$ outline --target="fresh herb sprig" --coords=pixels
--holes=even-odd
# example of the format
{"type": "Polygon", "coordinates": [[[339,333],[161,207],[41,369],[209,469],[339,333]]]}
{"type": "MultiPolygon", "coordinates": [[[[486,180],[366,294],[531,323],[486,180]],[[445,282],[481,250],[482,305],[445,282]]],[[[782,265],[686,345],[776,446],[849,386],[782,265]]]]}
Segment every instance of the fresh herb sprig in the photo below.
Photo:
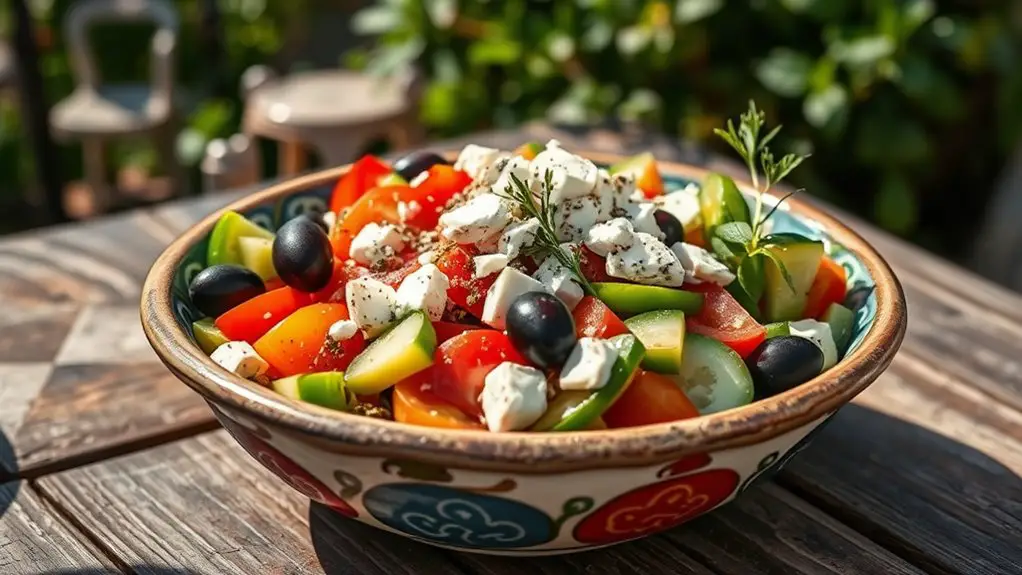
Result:
{"type": "Polygon", "coordinates": [[[729,118],[725,129],[714,129],[715,133],[731,146],[744,161],[749,171],[751,182],[756,191],[756,201],[751,223],[735,221],[718,226],[711,241],[715,252],[733,269],[746,292],[755,300],[763,291],[763,270],[760,256],[771,259],[776,265],[789,287],[794,290],[794,282],[784,263],[767,247],[787,243],[791,238],[784,234],[764,236],[765,224],[783,202],[796,192],[791,192],[779,199],[766,215],[763,214],[764,196],[769,189],[783,180],[809,156],[789,153],[776,160],[768,145],[782,129],[780,125],[764,133],[765,113],[757,108],[754,101],[750,100],[748,111],[740,115],[738,128],[729,118]]]}
{"type": "Polygon", "coordinates": [[[596,295],[594,290],[582,271],[580,256],[577,251],[566,250],[561,247],[555,230],[554,219],[555,208],[550,201],[553,173],[547,169],[544,175],[544,180],[538,192],[538,200],[529,186],[514,174],[510,174],[511,183],[506,187],[503,193],[495,192],[495,194],[519,205],[526,216],[535,219],[539,222],[539,228],[531,250],[534,255],[543,257],[554,256],[574,277],[587,295],[596,295]]]}

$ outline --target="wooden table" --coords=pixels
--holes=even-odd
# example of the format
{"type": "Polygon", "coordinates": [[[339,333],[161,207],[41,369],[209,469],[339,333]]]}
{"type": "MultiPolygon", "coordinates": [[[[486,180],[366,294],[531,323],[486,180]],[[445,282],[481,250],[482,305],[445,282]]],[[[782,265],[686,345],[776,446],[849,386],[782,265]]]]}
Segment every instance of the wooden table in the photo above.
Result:
{"type": "MultiPolygon", "coordinates": [[[[769,484],[719,511],[663,535],[597,552],[540,559],[509,559],[445,552],[339,518],[290,490],[250,459],[216,424],[204,402],[160,366],[142,336],[136,309],[140,286],[151,262],[168,242],[198,218],[240,195],[240,191],[126,214],[103,220],[0,241],[0,480],[0,574],[110,572],[230,574],[379,573],[511,574],[526,573],[866,574],[937,573],[1009,575],[1022,571],[1022,299],[862,223],[856,226],[891,261],[904,284],[910,307],[910,325],[904,345],[889,371],[834,419],[813,444],[769,484]]],[[[509,148],[527,139],[555,136],[574,149],[652,148],[659,157],[707,163],[708,157],[658,141],[629,140],[610,134],[555,134],[538,126],[518,132],[482,135],[469,139],[509,148]]]]}

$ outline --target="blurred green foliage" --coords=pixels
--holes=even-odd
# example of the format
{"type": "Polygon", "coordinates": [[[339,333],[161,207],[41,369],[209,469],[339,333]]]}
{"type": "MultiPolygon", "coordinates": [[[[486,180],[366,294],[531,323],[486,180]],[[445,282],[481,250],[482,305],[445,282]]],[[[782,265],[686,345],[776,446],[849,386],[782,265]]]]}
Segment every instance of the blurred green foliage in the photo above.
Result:
{"type": "Polygon", "coordinates": [[[505,127],[538,117],[569,123],[597,122],[610,118],[642,124],[720,147],[710,131],[743,110],[751,97],[767,112],[770,123],[784,123],[782,146],[813,156],[794,176],[794,183],[867,216],[888,229],[947,250],[961,243],[977,220],[998,171],[1022,130],[1022,50],[1016,37],[1019,17],[1010,1],[856,0],[753,0],[745,3],[719,0],[381,0],[359,12],[353,24],[358,32],[378,39],[371,48],[349,55],[348,64],[383,72],[414,61],[426,71],[430,81],[425,98],[424,119],[439,135],[455,134],[490,126],[505,127]],[[953,234],[941,233],[950,224],[961,230],[953,234]]]}

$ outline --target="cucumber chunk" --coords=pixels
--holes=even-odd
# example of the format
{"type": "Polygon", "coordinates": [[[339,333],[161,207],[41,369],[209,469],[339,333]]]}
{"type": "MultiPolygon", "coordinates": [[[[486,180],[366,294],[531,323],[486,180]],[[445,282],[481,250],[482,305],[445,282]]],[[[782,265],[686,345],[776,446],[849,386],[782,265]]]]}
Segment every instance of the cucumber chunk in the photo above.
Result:
{"type": "Polygon", "coordinates": [[[427,316],[421,311],[414,311],[375,340],[352,361],[345,375],[345,382],[349,390],[356,394],[367,395],[378,393],[407,377],[432,365],[436,343],[436,334],[427,316]]]}
{"type": "Polygon", "coordinates": [[[377,187],[390,186],[407,185],[408,183],[405,179],[396,172],[391,173],[383,176],[377,180],[377,187]]]}
{"type": "Polygon", "coordinates": [[[701,310],[704,299],[704,294],[666,287],[610,282],[596,282],[591,284],[598,298],[604,302],[614,313],[630,315],[659,310],[679,310],[689,314],[696,314],[701,310]]]}
{"type": "Polygon", "coordinates": [[[824,243],[793,234],[767,236],[782,239],[783,243],[771,245],[767,248],[772,256],[765,265],[764,319],[771,322],[794,320],[800,319],[808,298],[808,293],[812,285],[824,253],[824,243]],[[792,280],[793,285],[789,286],[775,260],[782,262],[792,280]]]}
{"type": "Polygon", "coordinates": [[[633,379],[645,354],[644,346],[633,334],[622,334],[608,340],[618,349],[618,355],[606,386],[594,391],[562,391],[550,401],[546,413],[530,428],[535,431],[573,431],[589,429],[627,388],[633,379]]]}
{"type": "Polygon", "coordinates": [[[764,326],[766,330],[766,339],[787,335],[790,335],[790,331],[789,322],[774,322],[764,326]]]}
{"type": "Polygon", "coordinates": [[[212,318],[205,318],[192,323],[192,332],[199,347],[203,350],[206,355],[210,355],[221,345],[229,342],[229,339],[216,327],[212,318]]]}
{"type": "Polygon", "coordinates": [[[273,239],[258,237],[239,237],[238,243],[241,261],[242,265],[255,273],[265,282],[278,276],[272,262],[272,251],[273,239]]]}
{"type": "Polygon", "coordinates": [[[681,371],[685,333],[685,313],[678,310],[658,310],[641,314],[628,319],[624,323],[646,348],[646,354],[642,362],[642,367],[658,373],[677,374],[681,371]]]}
{"type": "Polygon", "coordinates": [[[839,356],[843,356],[846,352],[852,338],[855,320],[855,313],[843,305],[836,303],[832,303],[820,319],[831,326],[832,334],[839,356]]]}
{"type": "Polygon", "coordinates": [[[705,238],[708,244],[716,227],[727,222],[743,222],[751,224],[752,217],[747,202],[735,183],[730,177],[717,173],[711,172],[705,176],[698,194],[705,238]]]}
{"type": "Polygon", "coordinates": [[[683,361],[680,374],[673,378],[699,410],[700,414],[709,414],[741,406],[750,403],[754,397],[754,388],[750,372],[740,356],[734,351],[717,340],[689,332],[685,337],[683,361]]]}
{"type": "Polygon", "coordinates": [[[337,410],[348,410],[355,404],[356,400],[351,392],[345,386],[343,372],[320,372],[322,373],[300,374],[276,380],[272,383],[273,389],[282,395],[294,399],[337,410]]]}
{"type": "Polygon", "coordinates": [[[244,265],[239,242],[240,237],[252,237],[273,240],[274,234],[249,220],[239,213],[232,211],[228,211],[222,215],[211,232],[207,252],[207,265],[226,264],[244,265]]]}

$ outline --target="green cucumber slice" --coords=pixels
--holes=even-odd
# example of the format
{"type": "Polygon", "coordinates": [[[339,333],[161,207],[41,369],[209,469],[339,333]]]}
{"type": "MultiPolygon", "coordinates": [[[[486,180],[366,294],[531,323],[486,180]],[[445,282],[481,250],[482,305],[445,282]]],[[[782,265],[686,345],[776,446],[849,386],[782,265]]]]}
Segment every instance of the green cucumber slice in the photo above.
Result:
{"type": "Polygon", "coordinates": [[[781,336],[790,335],[790,331],[789,322],[776,322],[765,325],[766,333],[766,338],[768,339],[781,336]]]}
{"type": "Polygon", "coordinates": [[[657,310],[634,316],[623,322],[640,341],[646,349],[646,354],[642,361],[642,367],[659,373],[676,374],[681,371],[685,333],[685,313],[678,310],[657,310]]]}
{"type": "Polygon", "coordinates": [[[582,391],[561,392],[551,401],[546,412],[532,427],[533,431],[574,431],[588,429],[620,396],[631,382],[645,354],[645,349],[641,342],[632,334],[623,334],[607,340],[618,349],[618,355],[607,383],[604,387],[592,392],[582,391]]]}
{"type": "Polygon", "coordinates": [[[750,403],[755,395],[751,375],[741,357],[729,347],[714,339],[689,332],[685,338],[683,359],[681,371],[674,379],[702,414],[709,414],[741,406],[750,403]]]}
{"type": "Polygon", "coordinates": [[[276,380],[272,383],[273,389],[282,395],[294,399],[337,410],[348,410],[355,404],[356,400],[351,392],[345,386],[343,372],[320,372],[322,373],[300,374],[276,380]]]}
{"type": "Polygon", "coordinates": [[[239,251],[242,265],[254,272],[265,281],[278,277],[272,261],[272,251],[273,239],[244,236],[238,238],[239,251]]]}
{"type": "Polygon", "coordinates": [[[855,313],[844,305],[836,303],[832,303],[820,319],[831,326],[832,334],[839,356],[844,355],[851,341],[854,328],[855,318],[855,313]]]}
{"type": "Polygon", "coordinates": [[[654,156],[651,152],[645,152],[630,157],[610,166],[608,170],[609,175],[625,174],[632,175],[637,177],[643,173],[647,166],[656,164],[656,160],[654,156]]]}
{"type": "Polygon", "coordinates": [[[743,222],[751,224],[752,217],[747,202],[733,180],[729,177],[719,173],[711,172],[705,176],[698,194],[704,234],[708,244],[716,227],[727,222],[743,222]]]}
{"type": "Polygon", "coordinates": [[[243,265],[240,247],[238,239],[242,237],[252,237],[268,239],[272,241],[274,234],[249,220],[239,213],[232,211],[228,211],[222,215],[211,232],[207,252],[207,265],[226,264],[243,265]]]}
{"type": "Polygon", "coordinates": [[[767,236],[766,240],[770,256],[765,268],[764,317],[768,322],[799,320],[806,305],[808,295],[824,253],[824,243],[793,234],[767,236]],[[789,286],[778,266],[777,261],[782,262],[792,280],[793,286],[789,286]],[[772,244],[768,242],[779,240],[783,243],[772,244]]]}
{"type": "Polygon", "coordinates": [[[210,355],[219,347],[230,340],[216,327],[212,318],[206,318],[193,322],[192,331],[197,343],[206,355],[210,355]]]}
{"type": "Polygon", "coordinates": [[[421,311],[414,311],[375,340],[352,361],[345,375],[345,382],[349,390],[356,394],[367,395],[378,393],[407,377],[431,365],[436,345],[436,334],[427,316],[421,311]]]}
{"type": "Polygon", "coordinates": [[[677,289],[655,286],[610,282],[596,282],[591,284],[596,295],[602,301],[614,312],[620,314],[637,314],[651,311],[669,309],[682,311],[687,314],[696,314],[701,310],[704,299],[704,294],[677,289]]]}
{"type": "Polygon", "coordinates": [[[377,186],[381,187],[388,186],[407,185],[408,183],[405,179],[396,172],[392,172],[379,178],[377,181],[377,186]]]}

